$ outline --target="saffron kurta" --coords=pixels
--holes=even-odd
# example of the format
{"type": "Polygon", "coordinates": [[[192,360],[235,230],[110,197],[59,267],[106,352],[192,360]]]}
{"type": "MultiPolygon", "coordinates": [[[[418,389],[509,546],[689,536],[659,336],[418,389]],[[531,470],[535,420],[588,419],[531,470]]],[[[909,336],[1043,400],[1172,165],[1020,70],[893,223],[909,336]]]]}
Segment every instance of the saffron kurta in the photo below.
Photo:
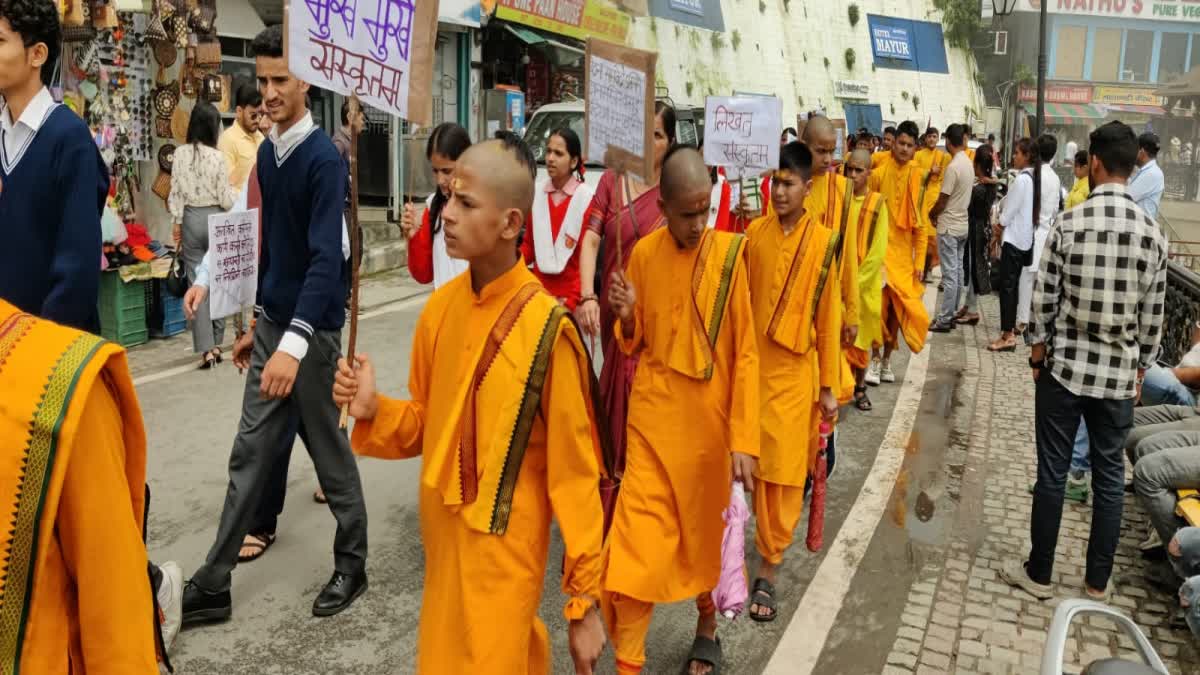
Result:
{"type": "Polygon", "coordinates": [[[882,194],[889,216],[887,251],[884,261],[884,276],[883,319],[885,344],[896,345],[899,336],[888,334],[887,325],[890,313],[898,322],[905,341],[913,352],[919,352],[923,348],[929,325],[928,313],[923,304],[924,285],[916,280],[916,274],[923,266],[926,252],[927,238],[925,231],[931,201],[922,208],[919,204],[927,201],[932,191],[924,190],[924,173],[914,160],[902,166],[890,158],[871,173],[869,188],[882,194]]]}
{"type": "MultiPolygon", "coordinates": [[[[925,182],[925,194],[933,197],[922,210],[926,237],[928,238],[927,251],[932,251],[933,255],[931,266],[937,264],[936,237],[936,229],[928,218],[928,213],[940,194],[946,170],[952,158],[949,153],[941,149],[920,148],[914,155],[913,162],[917,163],[921,168],[925,182]],[[931,172],[934,165],[940,166],[940,171],[935,175],[931,172]]],[[[923,268],[924,264],[923,260],[918,263],[918,268],[923,268]]]]}
{"type": "Polygon", "coordinates": [[[5,393],[0,408],[0,436],[6,449],[0,462],[0,498],[8,505],[2,538],[7,561],[0,573],[0,592],[4,600],[0,620],[0,656],[6,672],[98,675],[157,674],[155,635],[156,626],[142,534],[144,507],[146,445],[142,419],[123,350],[95,336],[34,318],[0,299],[0,387],[5,393]]]}
{"type": "Polygon", "coordinates": [[[627,275],[636,292],[633,338],[624,339],[619,319],[613,329],[625,354],[641,354],[630,395],[626,465],[608,544],[604,589],[647,602],[675,602],[713,589],[721,568],[722,516],[731,479],[731,451],[759,456],[759,364],[741,235],[707,230],[696,250],[681,249],[665,227],[641,239],[630,254],[627,275]],[[731,264],[729,275],[721,274],[731,264]]]}
{"type": "MultiPolygon", "coordinates": [[[[812,188],[804,204],[805,211],[814,221],[839,234],[841,241],[838,245],[839,251],[854,251],[857,247],[857,238],[854,228],[850,227],[846,202],[853,192],[852,182],[836,172],[813,175],[812,188]],[[835,189],[830,190],[831,182],[835,189]]],[[[845,325],[858,326],[858,298],[857,261],[853,255],[843,255],[835,259],[834,269],[839,277],[843,308],[841,320],[845,325]]]]}
{"type": "Polygon", "coordinates": [[[522,262],[475,294],[469,273],[458,276],[432,295],[418,322],[414,338],[409,384],[411,402],[380,397],[377,417],[356,423],[352,442],[357,453],[380,458],[423,457],[420,485],[420,520],[427,572],[420,620],[417,671],[423,673],[550,673],[548,633],[537,616],[549,548],[551,516],[557,520],[566,546],[561,588],[570,599],[564,614],[578,620],[600,595],[603,514],[598,490],[601,457],[591,405],[589,364],[582,342],[561,308],[522,262]],[[543,387],[535,387],[538,373],[545,377],[543,387]]]}
{"type": "Polygon", "coordinates": [[[808,473],[809,458],[817,444],[819,419],[818,396],[821,386],[837,390],[840,379],[840,336],[841,322],[840,281],[834,272],[833,233],[806,214],[790,234],[785,235],[777,216],[758,218],[748,229],[747,266],[760,364],[761,446],[757,477],[772,483],[802,488],[808,473]]]}

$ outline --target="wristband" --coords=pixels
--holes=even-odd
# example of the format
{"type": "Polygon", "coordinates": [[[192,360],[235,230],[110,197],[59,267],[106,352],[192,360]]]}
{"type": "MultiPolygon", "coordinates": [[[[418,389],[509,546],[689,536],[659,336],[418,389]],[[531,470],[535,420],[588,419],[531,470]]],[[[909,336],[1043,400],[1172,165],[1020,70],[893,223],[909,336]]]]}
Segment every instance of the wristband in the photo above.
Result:
{"type": "Polygon", "coordinates": [[[577,304],[577,307],[589,301],[598,303],[598,298],[594,295],[586,295],[582,296],[577,304]]]}

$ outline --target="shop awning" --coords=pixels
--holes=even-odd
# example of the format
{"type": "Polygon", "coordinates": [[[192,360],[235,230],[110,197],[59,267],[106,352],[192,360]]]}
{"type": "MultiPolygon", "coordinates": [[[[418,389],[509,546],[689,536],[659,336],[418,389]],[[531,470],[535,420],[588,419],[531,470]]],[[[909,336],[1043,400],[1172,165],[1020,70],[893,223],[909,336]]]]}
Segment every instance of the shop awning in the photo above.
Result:
{"type": "Polygon", "coordinates": [[[1147,105],[1117,104],[1107,104],[1106,107],[1112,112],[1119,112],[1130,113],[1154,116],[1161,116],[1167,114],[1161,106],[1147,105]]]}
{"type": "Polygon", "coordinates": [[[533,31],[517,25],[506,23],[504,28],[523,42],[528,45],[538,45],[546,42],[545,38],[533,31]]]}
{"type": "MultiPolygon", "coordinates": [[[[1054,103],[1046,102],[1044,107],[1046,120],[1059,124],[1088,124],[1093,121],[1102,120],[1106,117],[1106,111],[1100,106],[1088,104],[1054,103]]],[[[1032,103],[1025,103],[1021,106],[1032,116],[1036,113],[1036,106],[1032,103]]]]}
{"type": "Polygon", "coordinates": [[[573,63],[585,55],[585,50],[548,36],[529,28],[506,22],[504,28],[524,43],[531,46],[537,46],[545,51],[550,60],[557,65],[573,63]]]}
{"type": "Polygon", "coordinates": [[[257,12],[247,0],[217,0],[217,16],[215,22],[215,27],[219,36],[252,40],[265,28],[265,24],[257,12]]]}

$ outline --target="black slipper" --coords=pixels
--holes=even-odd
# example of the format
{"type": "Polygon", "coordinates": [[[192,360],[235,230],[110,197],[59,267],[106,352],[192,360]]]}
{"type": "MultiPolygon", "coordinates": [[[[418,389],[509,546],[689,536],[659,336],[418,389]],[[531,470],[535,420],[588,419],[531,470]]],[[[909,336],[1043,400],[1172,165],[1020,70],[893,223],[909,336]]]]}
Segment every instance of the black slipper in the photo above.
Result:
{"type": "Polygon", "coordinates": [[[867,393],[867,386],[854,387],[854,403],[857,409],[861,411],[870,411],[873,409],[873,405],[867,393]]]}
{"type": "Polygon", "coordinates": [[[770,610],[770,614],[766,615],[761,615],[757,612],[753,611],[753,607],[750,608],[749,615],[753,621],[763,623],[773,622],[777,615],[777,611],[774,599],[775,591],[773,584],[766,580],[760,577],[755,579],[750,600],[752,604],[757,604],[760,609],[764,607],[770,610]]]}
{"type": "Polygon", "coordinates": [[[711,666],[710,675],[720,675],[723,661],[723,654],[719,637],[711,640],[702,636],[696,636],[687,660],[682,671],[686,675],[688,675],[691,662],[697,662],[711,666]]]}

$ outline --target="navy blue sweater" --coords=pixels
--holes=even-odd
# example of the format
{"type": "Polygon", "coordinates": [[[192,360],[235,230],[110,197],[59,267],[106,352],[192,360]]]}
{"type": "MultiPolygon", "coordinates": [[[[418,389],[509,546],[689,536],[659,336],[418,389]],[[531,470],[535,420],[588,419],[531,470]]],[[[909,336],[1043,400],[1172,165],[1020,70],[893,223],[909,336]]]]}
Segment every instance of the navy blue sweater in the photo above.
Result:
{"type": "Polygon", "coordinates": [[[257,303],[266,318],[308,339],[315,330],[341,330],[345,321],[344,303],[348,271],[342,253],[342,222],[345,197],[345,169],[334,145],[322,130],[315,129],[281,161],[277,160],[274,143],[268,139],[260,145],[257,162],[257,173],[262,195],[262,240],[257,303]]]}
{"type": "Polygon", "coordinates": [[[100,221],[109,186],[108,172],[85,123],[66,106],[57,105],[51,111],[23,152],[5,158],[0,150],[0,237],[5,242],[0,252],[0,296],[25,312],[85,331],[99,333],[98,298],[102,234],[100,221]]]}

